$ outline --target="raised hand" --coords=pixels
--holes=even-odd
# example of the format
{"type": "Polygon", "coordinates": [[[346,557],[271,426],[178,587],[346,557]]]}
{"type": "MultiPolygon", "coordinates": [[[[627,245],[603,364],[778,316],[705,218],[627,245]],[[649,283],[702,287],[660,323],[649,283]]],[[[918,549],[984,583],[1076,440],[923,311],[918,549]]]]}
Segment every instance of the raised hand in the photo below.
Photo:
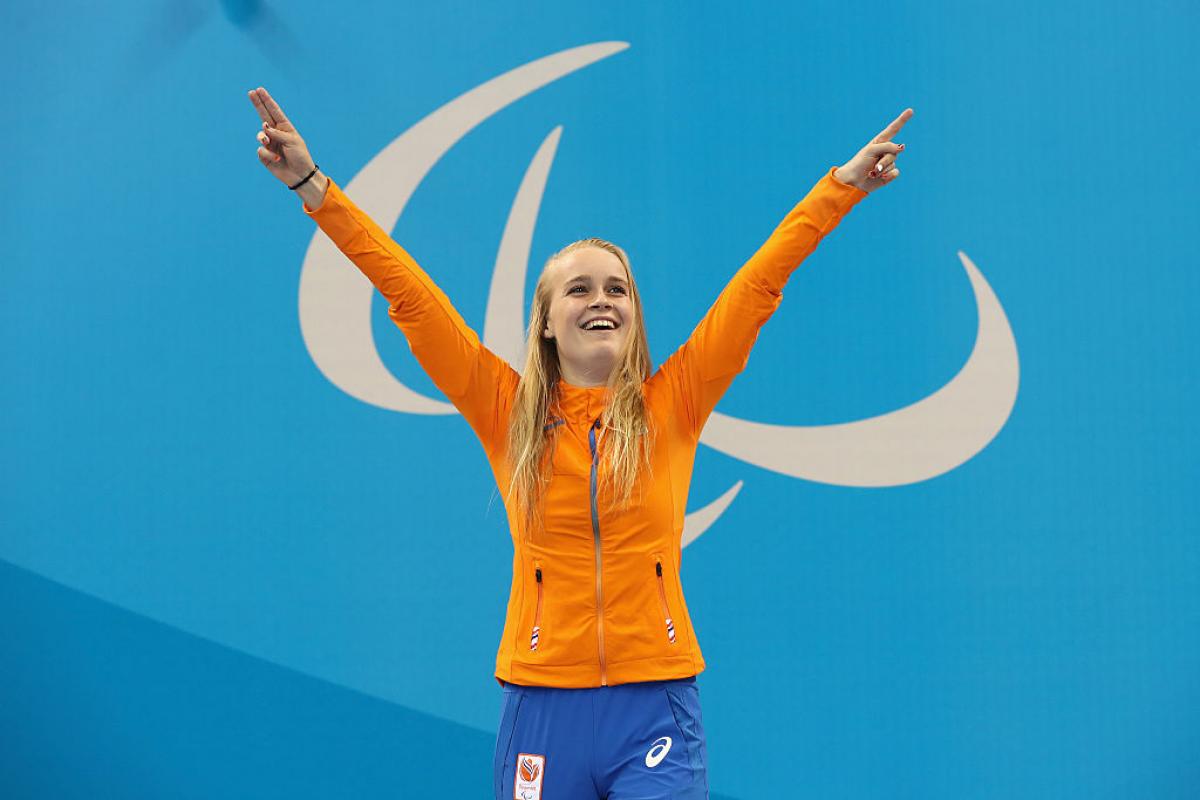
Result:
{"type": "Polygon", "coordinates": [[[302,180],[311,173],[315,165],[304,141],[278,104],[264,88],[260,87],[247,93],[262,120],[262,128],[257,135],[259,146],[257,151],[260,162],[277,178],[289,187],[302,180]]]}
{"type": "Polygon", "coordinates": [[[907,108],[891,123],[876,136],[845,164],[835,170],[834,177],[838,180],[869,192],[895,180],[900,174],[899,168],[895,166],[895,160],[906,145],[895,144],[892,140],[913,115],[913,109],[907,108]]]}

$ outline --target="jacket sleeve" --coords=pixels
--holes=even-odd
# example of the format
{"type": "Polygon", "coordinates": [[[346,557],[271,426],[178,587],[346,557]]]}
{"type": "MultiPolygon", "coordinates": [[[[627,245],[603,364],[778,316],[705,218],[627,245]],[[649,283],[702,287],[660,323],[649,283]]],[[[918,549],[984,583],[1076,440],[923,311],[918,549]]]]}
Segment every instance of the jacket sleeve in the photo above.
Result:
{"type": "Polygon", "coordinates": [[[698,438],[711,412],[736,375],[744,368],[761,327],[780,305],[783,288],[791,274],[867,192],[834,179],[832,167],[787,215],[764,244],[734,276],[687,340],[662,366],[664,376],[674,388],[694,436],[698,438]]]}
{"type": "Polygon", "coordinates": [[[304,205],[304,210],[389,302],[389,317],[402,330],[415,357],[434,382],[472,426],[490,454],[503,438],[512,394],[518,378],[511,366],[483,346],[475,332],[468,326],[446,296],[408,252],[395,242],[331,180],[323,202],[315,211],[304,205]]]}

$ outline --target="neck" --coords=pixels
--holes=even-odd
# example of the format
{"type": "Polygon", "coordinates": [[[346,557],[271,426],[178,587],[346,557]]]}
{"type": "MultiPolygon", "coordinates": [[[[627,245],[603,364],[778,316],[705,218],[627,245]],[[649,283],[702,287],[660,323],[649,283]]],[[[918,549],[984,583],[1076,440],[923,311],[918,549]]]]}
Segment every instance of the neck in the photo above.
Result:
{"type": "Polygon", "coordinates": [[[592,388],[606,385],[611,374],[614,366],[611,362],[581,365],[560,361],[560,374],[563,381],[572,386],[583,388],[592,388]]]}

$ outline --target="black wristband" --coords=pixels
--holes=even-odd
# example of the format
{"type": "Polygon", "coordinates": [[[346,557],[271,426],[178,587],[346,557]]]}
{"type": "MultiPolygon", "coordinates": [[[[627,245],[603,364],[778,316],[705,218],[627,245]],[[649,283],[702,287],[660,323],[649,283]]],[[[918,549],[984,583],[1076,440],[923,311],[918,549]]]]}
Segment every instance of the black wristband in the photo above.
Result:
{"type": "Polygon", "coordinates": [[[303,179],[294,185],[287,187],[293,191],[299,188],[311,179],[320,168],[315,164],[313,170],[303,179]]]}

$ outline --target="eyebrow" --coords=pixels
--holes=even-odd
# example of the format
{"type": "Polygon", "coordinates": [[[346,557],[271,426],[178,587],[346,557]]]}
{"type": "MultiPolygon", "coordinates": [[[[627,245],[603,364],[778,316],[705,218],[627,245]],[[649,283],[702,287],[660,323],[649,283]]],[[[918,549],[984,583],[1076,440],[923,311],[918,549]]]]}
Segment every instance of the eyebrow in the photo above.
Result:
{"type": "MultiPolygon", "coordinates": [[[[569,284],[577,282],[589,282],[591,277],[584,275],[579,275],[567,280],[566,283],[569,284]]],[[[611,276],[607,280],[610,282],[615,282],[624,284],[628,284],[624,278],[611,276]]]]}

